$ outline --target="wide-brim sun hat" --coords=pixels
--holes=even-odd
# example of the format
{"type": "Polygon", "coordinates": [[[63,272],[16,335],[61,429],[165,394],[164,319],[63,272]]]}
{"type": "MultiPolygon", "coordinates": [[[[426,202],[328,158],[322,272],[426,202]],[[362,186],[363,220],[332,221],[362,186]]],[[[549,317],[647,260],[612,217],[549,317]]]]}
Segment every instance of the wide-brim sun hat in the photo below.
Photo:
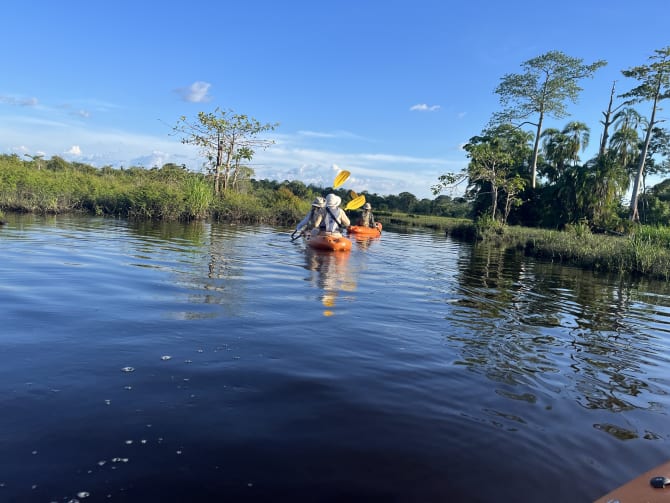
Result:
{"type": "Polygon", "coordinates": [[[341,202],[341,198],[338,196],[334,194],[329,194],[326,198],[326,205],[328,206],[335,207],[339,206],[341,202]]]}

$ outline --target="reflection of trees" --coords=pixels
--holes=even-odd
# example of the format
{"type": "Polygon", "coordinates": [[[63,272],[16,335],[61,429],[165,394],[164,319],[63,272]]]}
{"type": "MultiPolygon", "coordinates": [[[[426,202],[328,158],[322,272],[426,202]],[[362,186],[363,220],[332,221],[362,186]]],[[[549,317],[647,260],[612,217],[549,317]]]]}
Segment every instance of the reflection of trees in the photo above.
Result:
{"type": "Polygon", "coordinates": [[[172,221],[167,222],[145,221],[130,221],[128,225],[130,231],[142,236],[150,236],[158,239],[162,241],[174,242],[198,246],[202,245],[207,233],[207,224],[200,221],[196,221],[187,223],[172,221]]]}
{"type": "Polygon", "coordinates": [[[239,314],[244,296],[244,282],[237,280],[242,277],[243,267],[241,267],[242,261],[239,255],[245,248],[241,242],[241,232],[236,227],[220,224],[210,226],[207,276],[203,280],[202,288],[207,292],[202,297],[201,301],[206,304],[218,304],[230,315],[239,314]]]}
{"type": "Polygon", "coordinates": [[[331,317],[334,313],[335,302],[340,292],[353,292],[356,288],[356,282],[354,276],[350,271],[348,262],[350,257],[350,253],[344,253],[321,251],[308,248],[305,251],[306,263],[306,269],[311,270],[310,281],[324,291],[323,292],[321,299],[324,309],[323,315],[331,317]]]}
{"type": "MultiPolygon", "coordinates": [[[[240,254],[245,253],[242,241],[245,233],[237,227],[221,224],[210,224],[198,221],[189,223],[177,222],[159,222],[144,221],[130,223],[130,230],[142,238],[135,244],[137,257],[143,260],[151,259],[147,266],[163,268],[165,264],[169,264],[168,270],[177,276],[177,283],[191,292],[188,297],[189,305],[206,304],[218,305],[230,315],[239,314],[244,292],[243,282],[238,280],[242,275],[242,271],[240,254]],[[207,258],[203,257],[203,250],[207,250],[207,258]]],[[[193,319],[220,315],[220,310],[214,313],[190,311],[178,314],[188,319],[193,319]]]]}
{"type": "MultiPolygon", "coordinates": [[[[659,327],[658,318],[670,316],[670,287],[665,283],[647,280],[636,283],[629,278],[608,277],[562,265],[535,261],[515,252],[480,245],[473,247],[471,255],[461,257],[456,298],[448,315],[451,324],[459,328],[449,337],[461,346],[462,364],[494,381],[502,384],[510,398],[534,401],[534,395],[550,382],[567,388],[566,392],[586,408],[606,410],[615,412],[653,407],[658,388],[653,379],[645,378],[650,353],[665,352],[655,334],[660,330],[670,333],[670,324],[659,327]],[[521,387],[517,392],[510,392],[510,387],[521,387]],[[661,299],[665,307],[654,306],[661,299]]],[[[620,431],[610,425],[601,428],[605,431],[620,431]]]]}

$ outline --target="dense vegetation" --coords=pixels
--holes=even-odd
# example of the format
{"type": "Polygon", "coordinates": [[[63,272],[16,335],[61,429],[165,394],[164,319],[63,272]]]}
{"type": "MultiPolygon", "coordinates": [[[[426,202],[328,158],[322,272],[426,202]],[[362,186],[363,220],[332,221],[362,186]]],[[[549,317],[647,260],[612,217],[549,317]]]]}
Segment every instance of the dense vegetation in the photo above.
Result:
{"type": "Polygon", "coordinates": [[[523,73],[505,75],[496,91],[503,107],[478,136],[473,136],[464,147],[470,162],[462,172],[443,174],[433,188],[434,193],[467,181],[466,197],[474,203],[475,217],[486,216],[499,222],[560,230],[570,225],[586,225],[592,231],[626,233],[633,229],[632,223],[670,225],[668,181],[645,191],[645,179],[650,174],[663,174],[670,171],[670,132],[659,125],[664,121],[658,114],[661,102],[670,97],[670,47],[654,52],[647,64],[621,71],[624,76],[633,80],[635,87],[619,95],[615,91],[615,82],[603,98],[602,127],[597,154],[584,162],[579,158],[593,135],[585,123],[571,119],[561,128],[544,128],[546,118],[567,118],[566,102],[576,103],[580,91],[579,80],[592,76],[606,62],[598,61],[588,65],[557,51],[551,51],[523,63],[523,73]],[[641,104],[650,112],[648,118],[634,106],[641,104]],[[626,208],[622,199],[630,192],[630,202],[626,208]]]}
{"type": "MultiPolygon", "coordinates": [[[[299,180],[281,182],[248,178],[237,180],[234,189],[227,189],[216,195],[213,189],[213,175],[194,173],[181,166],[167,164],[159,168],[131,167],[125,170],[106,167],[99,169],[86,164],[68,162],[61,158],[23,160],[15,155],[0,155],[0,210],[16,212],[50,213],[81,212],[114,217],[169,220],[211,219],[290,226],[299,221],[309,209],[312,199],[333,189],[302,184],[299,180]]],[[[366,198],[376,210],[456,217],[468,217],[471,205],[464,200],[441,196],[433,200],[420,200],[408,193],[386,197],[365,192],[366,198]]],[[[352,197],[347,190],[335,189],[345,202],[352,197]]]]}

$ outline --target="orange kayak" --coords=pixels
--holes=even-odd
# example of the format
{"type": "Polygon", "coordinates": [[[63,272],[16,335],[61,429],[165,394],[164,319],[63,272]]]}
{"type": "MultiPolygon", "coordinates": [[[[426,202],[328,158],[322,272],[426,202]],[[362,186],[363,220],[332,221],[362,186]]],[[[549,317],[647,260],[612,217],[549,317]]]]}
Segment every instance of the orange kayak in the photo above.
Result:
{"type": "Polygon", "coordinates": [[[624,503],[653,503],[670,502],[670,461],[669,461],[650,470],[631,480],[596,500],[595,503],[617,502],[624,503]]]}
{"type": "Polygon", "coordinates": [[[350,251],[353,243],[348,239],[340,235],[324,234],[320,233],[316,234],[307,233],[305,237],[308,245],[315,249],[331,251],[350,251]]]}
{"type": "Polygon", "coordinates": [[[372,228],[364,226],[353,225],[348,227],[349,234],[355,234],[361,236],[372,236],[376,237],[381,235],[382,228],[382,224],[380,222],[376,222],[375,225],[376,227],[372,228]]]}

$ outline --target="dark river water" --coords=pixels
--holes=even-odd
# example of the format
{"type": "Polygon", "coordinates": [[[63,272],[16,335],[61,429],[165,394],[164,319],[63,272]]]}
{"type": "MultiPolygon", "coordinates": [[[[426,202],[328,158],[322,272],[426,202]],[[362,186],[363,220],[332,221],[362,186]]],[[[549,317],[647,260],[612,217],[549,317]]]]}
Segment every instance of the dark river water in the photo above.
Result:
{"type": "Polygon", "coordinates": [[[96,218],[9,216],[0,234],[0,502],[140,501],[255,502],[588,502],[670,457],[670,290],[668,283],[596,274],[460,242],[429,231],[386,230],[380,239],[356,242],[349,254],[316,253],[289,237],[291,229],[215,224],[142,224],[96,218]]]}

